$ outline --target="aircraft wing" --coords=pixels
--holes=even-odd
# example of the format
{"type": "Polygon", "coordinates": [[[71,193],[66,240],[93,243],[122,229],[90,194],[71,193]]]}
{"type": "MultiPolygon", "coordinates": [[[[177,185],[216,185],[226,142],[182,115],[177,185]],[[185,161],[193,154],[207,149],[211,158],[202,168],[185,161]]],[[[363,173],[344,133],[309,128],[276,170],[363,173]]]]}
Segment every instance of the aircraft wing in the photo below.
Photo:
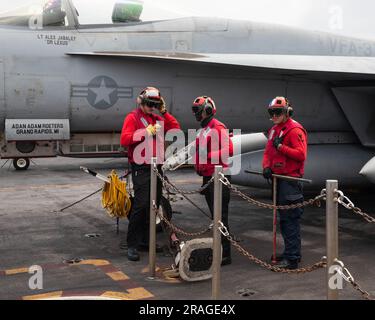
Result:
{"type": "Polygon", "coordinates": [[[70,52],[66,55],[78,56],[115,57],[144,59],[149,60],[159,60],[193,62],[215,64],[238,66],[266,69],[276,69],[290,71],[338,73],[369,75],[375,75],[375,57],[330,56],[296,55],[276,55],[254,54],[216,54],[204,53],[200,54],[188,53],[148,52],[70,52]]]}

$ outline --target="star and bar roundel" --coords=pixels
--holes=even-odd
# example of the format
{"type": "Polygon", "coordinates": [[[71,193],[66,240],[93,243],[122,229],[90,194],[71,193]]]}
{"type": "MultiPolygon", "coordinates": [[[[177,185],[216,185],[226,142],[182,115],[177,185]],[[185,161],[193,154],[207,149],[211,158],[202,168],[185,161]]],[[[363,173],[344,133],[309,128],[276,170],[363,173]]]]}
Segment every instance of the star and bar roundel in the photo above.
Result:
{"type": "Polygon", "coordinates": [[[133,98],[133,87],[119,87],[115,80],[107,76],[100,75],[94,78],[86,85],[72,85],[72,98],[86,98],[89,104],[93,107],[100,110],[105,110],[110,108],[116,104],[119,99],[129,99],[133,98]]]}

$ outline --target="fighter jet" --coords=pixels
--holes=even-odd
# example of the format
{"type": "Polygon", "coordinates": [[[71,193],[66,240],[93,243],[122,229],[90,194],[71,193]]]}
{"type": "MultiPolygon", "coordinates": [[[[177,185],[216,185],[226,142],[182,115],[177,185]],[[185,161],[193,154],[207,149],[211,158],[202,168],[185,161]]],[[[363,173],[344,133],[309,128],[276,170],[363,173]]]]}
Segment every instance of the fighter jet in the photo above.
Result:
{"type": "Polygon", "coordinates": [[[326,179],[339,179],[340,185],[367,186],[370,180],[375,181],[375,160],[368,162],[374,157],[375,137],[375,112],[373,107],[375,78],[375,41],[356,39],[327,33],[306,31],[284,26],[216,18],[191,17],[156,21],[141,21],[142,5],[140,1],[104,1],[108,14],[104,23],[86,24],[84,17],[93,13],[80,12],[80,0],[37,1],[34,5],[0,13],[0,154],[1,159],[13,159],[16,169],[27,169],[30,158],[61,156],[79,157],[123,155],[118,142],[125,114],[134,108],[136,95],[147,85],[160,88],[170,110],[180,121],[184,129],[198,127],[191,113],[192,99],[201,94],[212,96],[217,103],[218,115],[231,129],[242,129],[243,138],[241,159],[243,171],[232,179],[235,183],[258,186],[265,185],[261,177],[249,175],[245,170],[261,170],[261,160],[266,139],[265,133],[271,125],[267,115],[266,106],[273,97],[283,95],[288,97],[295,109],[295,119],[302,123],[309,132],[309,152],[305,175],[321,187],[326,179]]]}

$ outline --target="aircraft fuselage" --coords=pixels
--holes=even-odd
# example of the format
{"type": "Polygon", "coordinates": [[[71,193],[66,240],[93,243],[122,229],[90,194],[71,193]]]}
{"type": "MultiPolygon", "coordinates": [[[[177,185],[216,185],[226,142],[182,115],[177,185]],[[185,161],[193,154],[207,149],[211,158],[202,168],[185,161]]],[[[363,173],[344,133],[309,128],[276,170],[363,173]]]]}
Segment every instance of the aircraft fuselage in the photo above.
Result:
{"type": "MultiPolygon", "coordinates": [[[[222,19],[187,18],[178,20],[122,25],[63,28],[46,28],[39,30],[5,27],[0,27],[0,42],[9,44],[0,48],[0,72],[0,128],[4,133],[6,119],[63,119],[69,122],[69,133],[76,146],[82,144],[82,151],[91,154],[97,154],[100,148],[93,147],[101,134],[104,145],[112,145],[107,151],[112,152],[116,148],[124,117],[134,108],[137,95],[146,85],[159,87],[166,100],[169,109],[180,121],[183,129],[198,128],[197,123],[191,113],[191,103],[197,95],[210,95],[216,102],[219,119],[224,121],[230,129],[240,129],[244,132],[266,132],[271,125],[266,112],[267,103],[276,95],[287,95],[294,107],[297,120],[303,124],[310,134],[309,144],[361,144],[332,90],[340,82],[352,81],[375,80],[375,75],[319,73],[203,63],[188,60],[174,61],[131,57],[70,55],[81,52],[172,53],[181,57],[208,53],[227,54],[250,54],[312,56],[375,57],[375,42],[347,38],[321,33],[302,31],[285,27],[222,19]]],[[[15,141],[6,141],[3,145],[8,153],[5,157],[10,157],[10,150],[20,151],[17,146],[10,146],[15,141]]],[[[62,145],[47,144],[49,155],[62,145]]],[[[75,147],[70,146],[70,152],[74,153],[75,147]]],[[[36,156],[34,151],[28,156],[36,156]]]]}

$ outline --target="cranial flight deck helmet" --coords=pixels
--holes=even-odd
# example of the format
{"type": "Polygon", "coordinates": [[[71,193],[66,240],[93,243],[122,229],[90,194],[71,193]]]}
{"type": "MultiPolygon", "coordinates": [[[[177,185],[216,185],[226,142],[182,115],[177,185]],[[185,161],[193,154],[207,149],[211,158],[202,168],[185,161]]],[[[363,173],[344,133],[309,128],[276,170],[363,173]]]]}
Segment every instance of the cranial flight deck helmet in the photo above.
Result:
{"type": "Polygon", "coordinates": [[[216,108],[215,103],[212,98],[211,98],[207,96],[201,96],[196,98],[193,102],[192,110],[198,122],[202,120],[202,116],[203,110],[209,116],[217,114],[216,113],[216,108]]]}
{"type": "Polygon", "coordinates": [[[284,114],[288,117],[291,117],[293,114],[293,109],[287,98],[283,97],[280,96],[273,99],[270,103],[268,107],[268,111],[271,117],[274,115],[280,116],[280,115],[284,114]]]}
{"type": "Polygon", "coordinates": [[[141,105],[145,105],[150,107],[154,107],[156,108],[160,106],[162,97],[160,91],[156,88],[152,87],[148,87],[143,90],[142,91],[139,96],[139,102],[141,105]]]}

